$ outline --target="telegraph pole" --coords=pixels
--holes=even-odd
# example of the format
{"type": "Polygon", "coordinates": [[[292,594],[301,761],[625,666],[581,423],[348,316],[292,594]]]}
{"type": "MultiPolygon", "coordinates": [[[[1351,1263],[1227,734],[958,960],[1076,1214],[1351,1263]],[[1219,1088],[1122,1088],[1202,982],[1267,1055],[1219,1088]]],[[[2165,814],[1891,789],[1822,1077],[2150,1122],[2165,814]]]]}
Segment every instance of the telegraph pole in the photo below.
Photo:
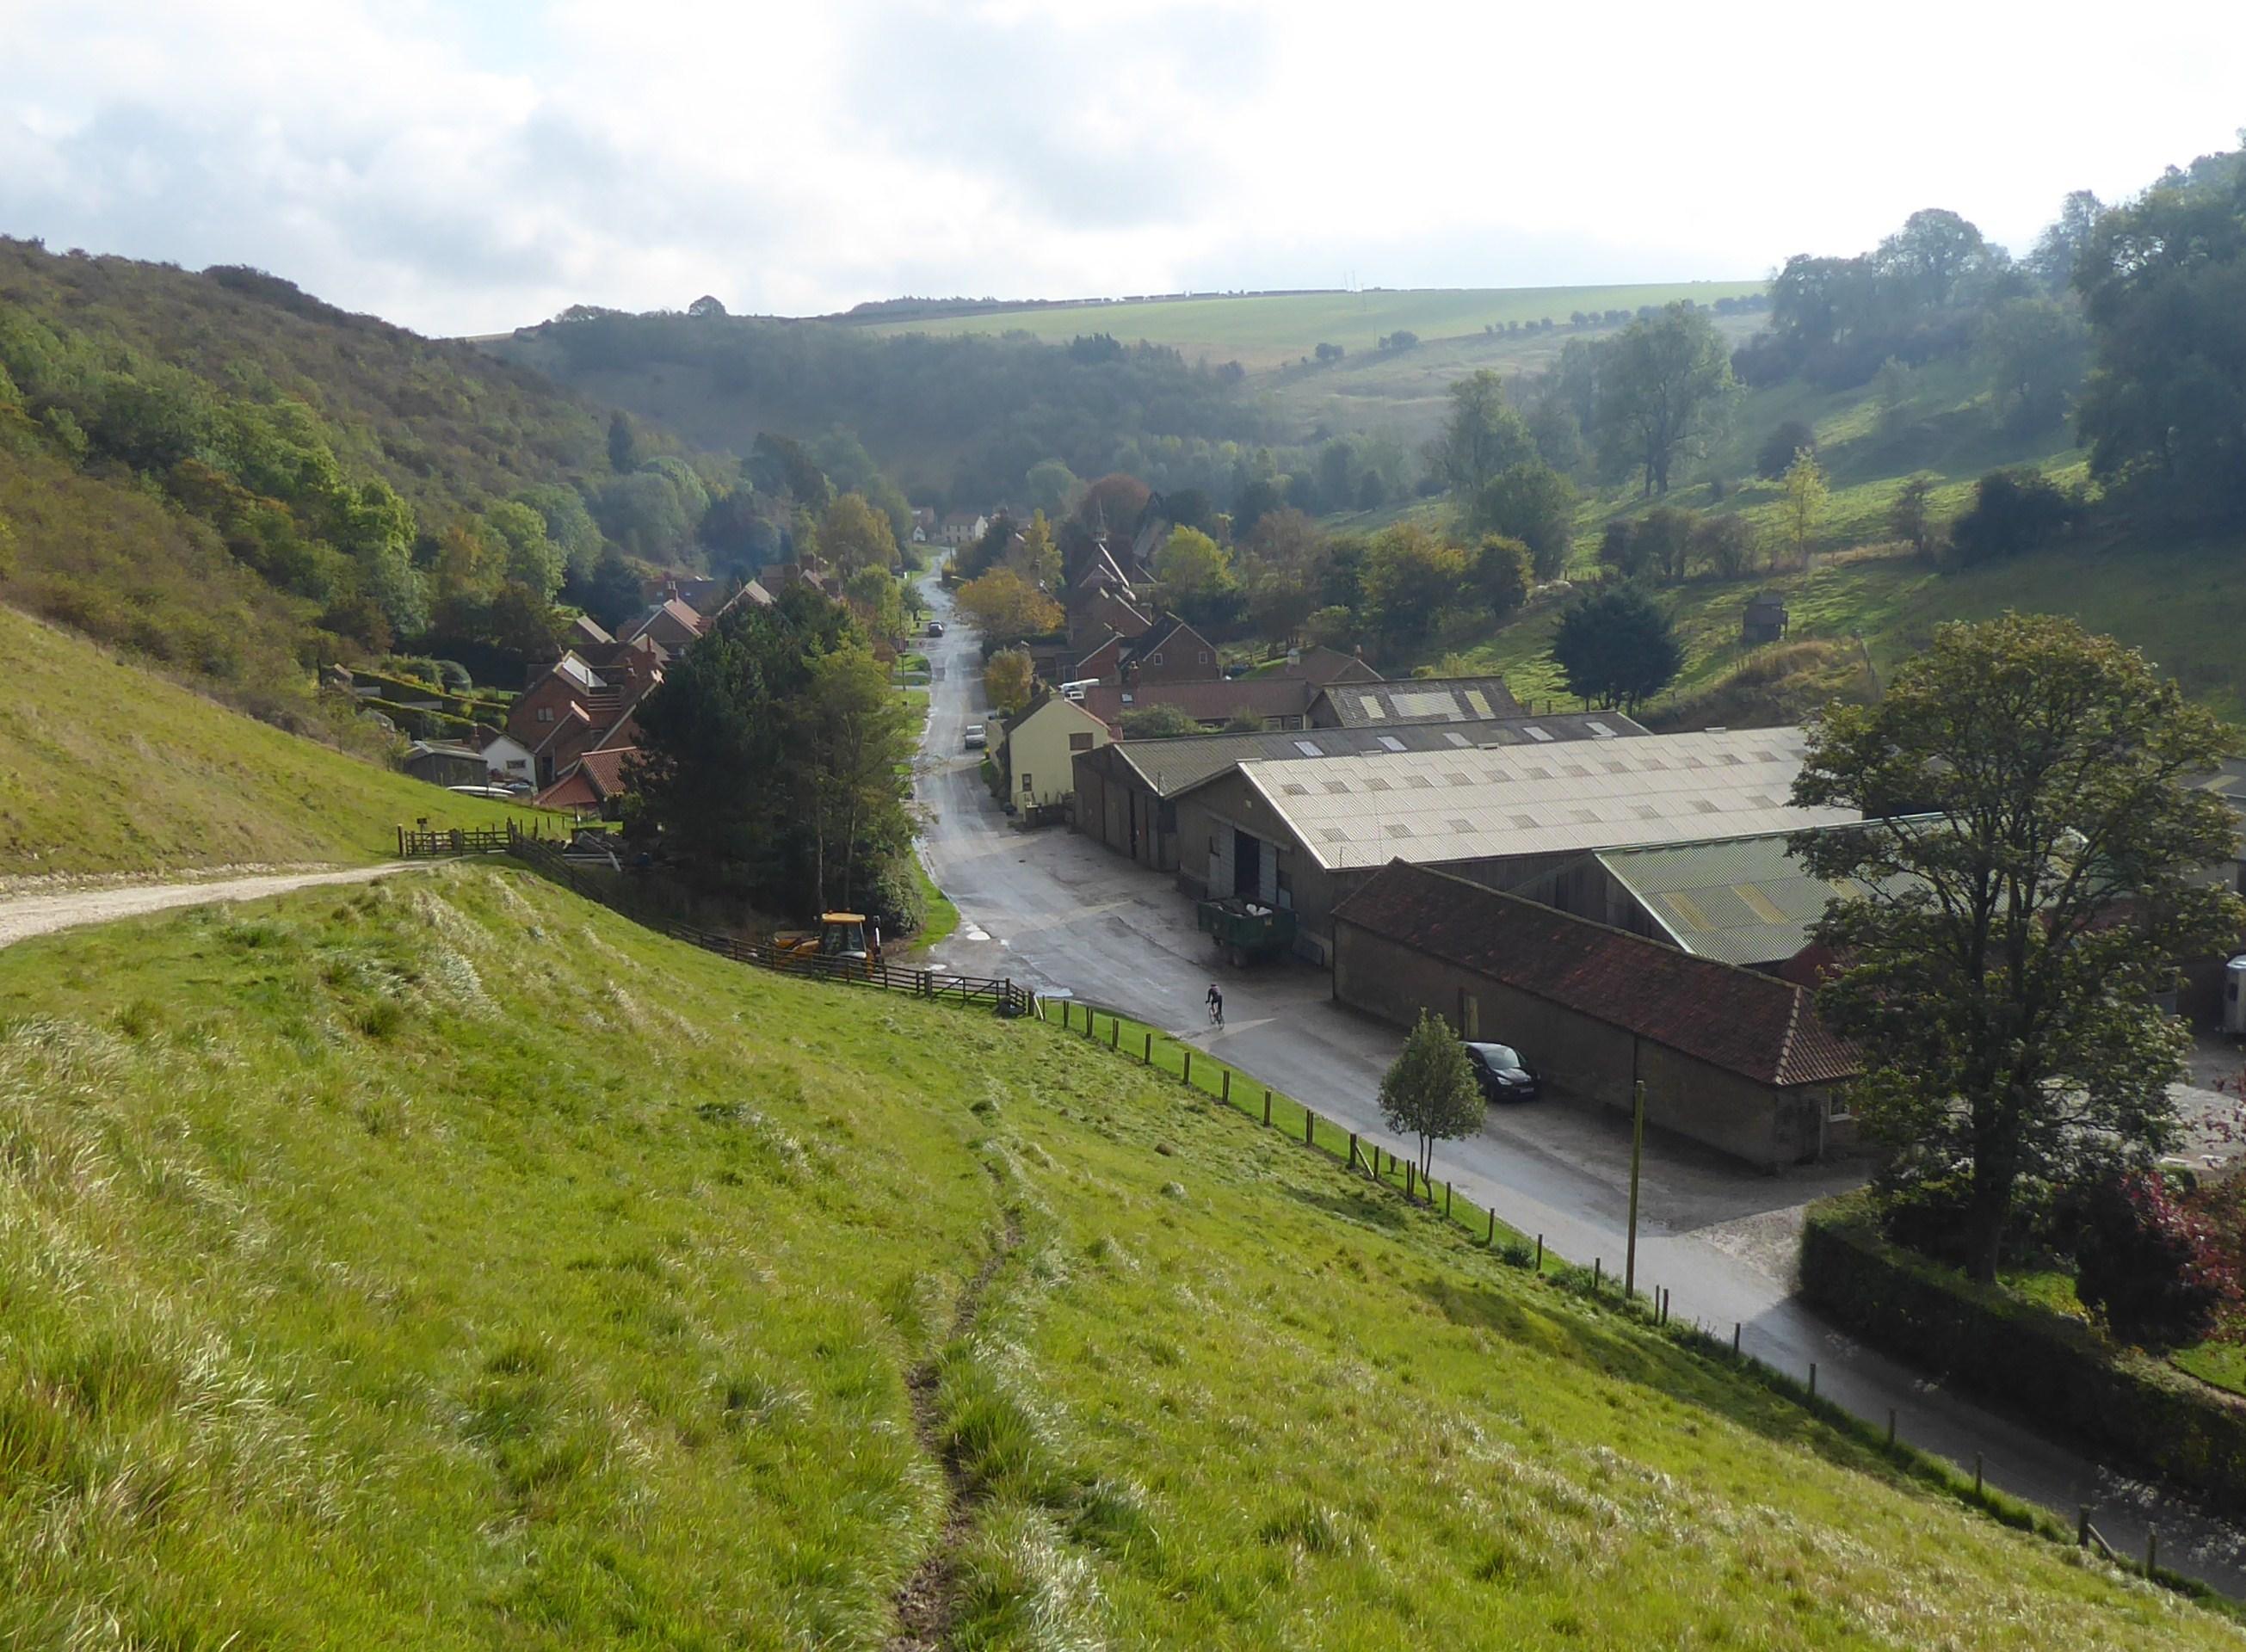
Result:
{"type": "Polygon", "coordinates": [[[1645,1085],[1640,1079],[1634,1084],[1634,1105],[1628,1226],[1625,1266],[1625,1302],[1633,1297],[1639,1207],[1640,1175],[1645,1112],[1645,1085]]]}

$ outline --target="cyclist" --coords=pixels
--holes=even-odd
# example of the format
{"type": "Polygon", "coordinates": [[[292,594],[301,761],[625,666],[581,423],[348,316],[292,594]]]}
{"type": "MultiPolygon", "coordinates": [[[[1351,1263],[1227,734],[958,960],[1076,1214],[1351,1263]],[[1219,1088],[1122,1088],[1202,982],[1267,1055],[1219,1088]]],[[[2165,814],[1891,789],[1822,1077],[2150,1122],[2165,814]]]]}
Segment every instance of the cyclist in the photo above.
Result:
{"type": "Polygon", "coordinates": [[[1224,1016],[1222,994],[1215,983],[1212,982],[1204,998],[1211,1024],[1220,1026],[1223,1024],[1224,1016]]]}

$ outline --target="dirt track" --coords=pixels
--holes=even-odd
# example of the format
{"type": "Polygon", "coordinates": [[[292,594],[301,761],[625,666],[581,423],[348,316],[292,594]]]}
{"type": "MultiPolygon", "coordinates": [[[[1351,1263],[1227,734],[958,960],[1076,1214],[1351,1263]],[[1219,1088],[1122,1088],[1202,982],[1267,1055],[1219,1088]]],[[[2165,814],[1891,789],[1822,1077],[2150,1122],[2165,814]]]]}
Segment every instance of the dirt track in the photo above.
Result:
{"type": "Polygon", "coordinates": [[[207,880],[107,886],[72,891],[0,899],[0,947],[53,931],[180,908],[280,894],[308,887],[364,882],[405,869],[397,864],[364,867],[301,872],[207,880]]]}

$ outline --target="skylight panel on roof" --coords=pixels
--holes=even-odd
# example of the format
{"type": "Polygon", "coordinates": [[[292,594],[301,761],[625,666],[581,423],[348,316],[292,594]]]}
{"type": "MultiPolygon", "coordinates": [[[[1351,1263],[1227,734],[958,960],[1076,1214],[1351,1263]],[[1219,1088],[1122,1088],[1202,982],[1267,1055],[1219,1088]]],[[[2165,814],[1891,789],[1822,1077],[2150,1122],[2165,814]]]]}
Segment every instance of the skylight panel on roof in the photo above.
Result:
{"type": "Polygon", "coordinates": [[[1397,715],[1410,717],[1444,717],[1454,712],[1455,703],[1448,690],[1399,690],[1391,696],[1397,715]]]}
{"type": "Polygon", "coordinates": [[[1390,783],[1385,777],[1374,776],[1367,778],[1366,787],[1367,791],[1384,792],[1392,789],[1390,783]]]}
{"type": "Polygon", "coordinates": [[[1414,835],[1412,829],[1409,825],[1399,821],[1389,824],[1385,828],[1388,835],[1399,838],[1409,838],[1414,835]]]}
{"type": "Polygon", "coordinates": [[[1378,737],[1378,744],[1384,748],[1391,751],[1401,753],[1406,749],[1403,742],[1392,736],[1385,734],[1378,737]]]}
{"type": "Polygon", "coordinates": [[[1324,782],[1325,791],[1331,795],[1347,795],[1351,789],[1345,781],[1330,779],[1324,782]]]}
{"type": "Polygon", "coordinates": [[[1467,833],[1474,830],[1472,824],[1467,819],[1453,817],[1448,819],[1446,823],[1450,830],[1458,833],[1467,833]]]}
{"type": "Polygon", "coordinates": [[[1586,725],[1595,736],[1602,739],[1616,738],[1616,731],[1603,722],[1596,720],[1590,720],[1586,725]]]}
{"type": "Polygon", "coordinates": [[[1284,783],[1281,789],[1286,794],[1295,796],[1309,796],[1309,786],[1297,783],[1284,783]]]}
{"type": "Polygon", "coordinates": [[[1479,718],[1488,718],[1494,715],[1487,697],[1480,689],[1470,689],[1465,691],[1464,697],[1468,706],[1479,718]]]}
{"type": "Polygon", "coordinates": [[[1386,715],[1385,710],[1377,698],[1368,696],[1360,702],[1360,709],[1367,720],[1378,720],[1385,718],[1386,715]]]}
{"type": "Polygon", "coordinates": [[[1444,731],[1444,738],[1453,746],[1463,748],[1469,747],[1471,743],[1465,736],[1454,731],[1444,731]]]}
{"type": "Polygon", "coordinates": [[[1403,776],[1405,786],[1408,789],[1431,789],[1433,783],[1424,775],[1415,773],[1403,776]]]}
{"type": "Polygon", "coordinates": [[[1555,738],[1548,731],[1537,725],[1524,725],[1524,731],[1533,740],[1542,743],[1551,743],[1555,738]]]}
{"type": "Polygon", "coordinates": [[[1539,829],[1542,824],[1534,815],[1521,814],[1514,814],[1510,817],[1513,826],[1517,829],[1527,831],[1539,829]]]}
{"type": "Polygon", "coordinates": [[[1347,833],[1337,827],[1328,826],[1318,828],[1318,834],[1324,842],[1330,845],[1337,845],[1345,844],[1348,840],[1347,833]]]}
{"type": "MultiPolygon", "coordinates": [[[[1471,776],[1462,772],[1450,772],[1446,776],[1449,784],[1453,786],[1462,787],[1474,785],[1474,782],[1471,776]]],[[[1494,776],[1494,778],[1502,778],[1502,776],[1494,776]]]]}
{"type": "Polygon", "coordinates": [[[1293,742],[1296,748],[1302,755],[1310,758],[1322,757],[1325,752],[1314,742],[1304,739],[1293,742]]]}
{"type": "Polygon", "coordinates": [[[1575,778],[1589,778],[1589,771],[1582,765],[1574,764],[1562,765],[1561,772],[1567,777],[1575,778]]]}

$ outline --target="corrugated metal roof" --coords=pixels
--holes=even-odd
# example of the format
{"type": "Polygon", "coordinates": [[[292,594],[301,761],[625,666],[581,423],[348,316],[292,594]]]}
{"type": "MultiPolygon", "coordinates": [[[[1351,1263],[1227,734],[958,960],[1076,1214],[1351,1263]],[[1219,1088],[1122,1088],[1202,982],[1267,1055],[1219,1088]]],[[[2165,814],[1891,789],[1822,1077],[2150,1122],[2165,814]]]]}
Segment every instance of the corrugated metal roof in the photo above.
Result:
{"type": "Polygon", "coordinates": [[[1423,863],[1563,853],[1773,833],[1856,820],[1853,810],[1796,808],[1787,799],[1804,751],[1800,731],[1789,729],[1651,735],[1625,740],[1242,763],[1241,771],[1322,867],[1335,870],[1377,867],[1396,857],[1423,863]],[[1319,782],[1306,796],[1285,789],[1307,780],[1319,782]],[[1426,777],[1424,789],[1407,784],[1414,774],[1426,777]]]}
{"type": "Polygon", "coordinates": [[[1325,701],[1342,727],[1390,726],[1400,723],[1438,721],[1461,722],[1517,717],[1521,710],[1501,676],[1358,683],[1331,683],[1324,690],[1325,701]]]}
{"type": "Polygon", "coordinates": [[[1793,957],[1809,941],[1808,932],[1836,896],[1869,893],[1854,880],[1838,887],[1812,875],[1787,853],[1786,835],[1771,834],[1656,846],[1607,850],[1595,856],[1616,881],[1630,893],[1679,947],[1698,955],[1747,967],[1793,957]]]}
{"type": "Polygon", "coordinates": [[[1529,724],[1555,740],[1601,739],[1644,735],[1644,729],[1615,713],[1565,713],[1549,716],[1484,719],[1464,723],[1408,724],[1358,729],[1318,727],[1274,732],[1198,735],[1116,743],[1113,748],[1157,795],[1171,798],[1221,775],[1243,762],[1267,759],[1321,761],[1344,756],[1393,754],[1399,751],[1440,751],[1452,756],[1481,747],[1530,743],[1529,724]]]}

